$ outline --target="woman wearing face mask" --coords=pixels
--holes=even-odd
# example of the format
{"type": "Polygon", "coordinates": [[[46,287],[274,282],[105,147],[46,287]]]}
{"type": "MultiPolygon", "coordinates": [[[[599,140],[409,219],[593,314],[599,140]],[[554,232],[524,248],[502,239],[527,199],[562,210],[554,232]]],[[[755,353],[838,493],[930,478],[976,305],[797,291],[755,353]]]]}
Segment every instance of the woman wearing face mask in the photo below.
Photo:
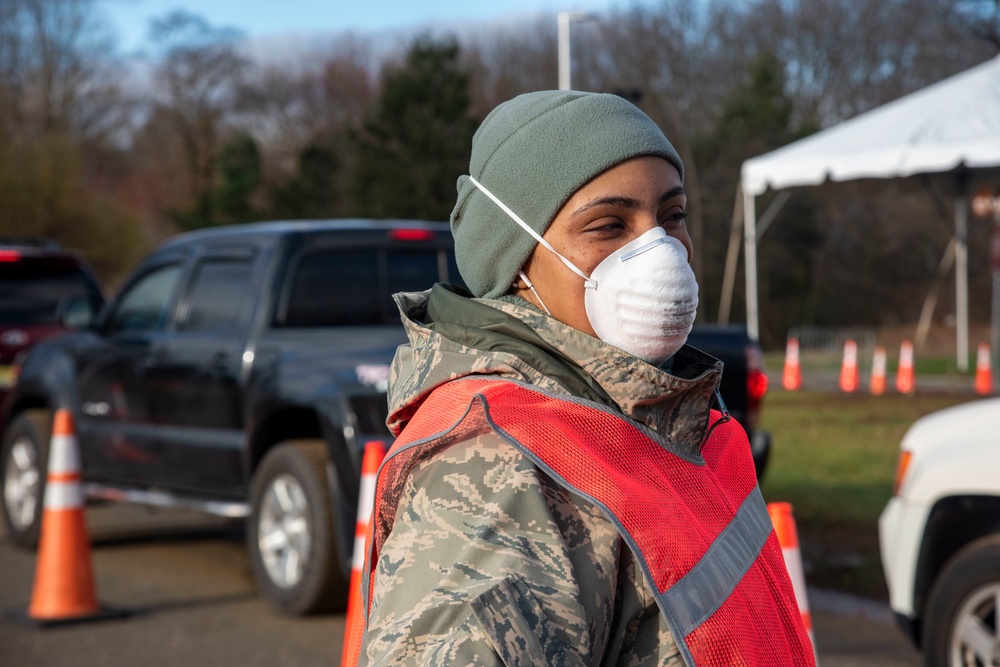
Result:
{"type": "Polygon", "coordinates": [[[451,220],[459,269],[471,292],[440,284],[425,293],[395,295],[411,342],[397,352],[391,375],[389,425],[398,438],[380,471],[364,587],[364,636],[354,643],[362,664],[395,665],[812,665],[812,653],[756,481],[743,429],[713,407],[722,364],[684,344],[696,312],[698,287],[688,263],[691,253],[681,159],[656,125],[629,102],[611,95],[548,91],[523,95],[495,108],[475,134],[469,174],[461,177],[451,220]]]}

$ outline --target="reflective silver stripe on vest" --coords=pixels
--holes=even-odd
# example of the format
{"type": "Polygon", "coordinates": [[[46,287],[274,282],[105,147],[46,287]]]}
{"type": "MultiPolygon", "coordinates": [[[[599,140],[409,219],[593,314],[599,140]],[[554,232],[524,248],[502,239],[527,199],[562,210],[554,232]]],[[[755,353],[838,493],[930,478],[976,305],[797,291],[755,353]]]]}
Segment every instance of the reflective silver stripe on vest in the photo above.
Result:
{"type": "Polygon", "coordinates": [[[680,644],[684,638],[708,619],[728,598],[758,557],[763,546],[772,531],[772,524],[758,485],[746,497],[734,518],[715,540],[707,552],[691,570],[661,595],[662,607],[670,619],[672,628],[679,635],[674,638],[680,644]]]}

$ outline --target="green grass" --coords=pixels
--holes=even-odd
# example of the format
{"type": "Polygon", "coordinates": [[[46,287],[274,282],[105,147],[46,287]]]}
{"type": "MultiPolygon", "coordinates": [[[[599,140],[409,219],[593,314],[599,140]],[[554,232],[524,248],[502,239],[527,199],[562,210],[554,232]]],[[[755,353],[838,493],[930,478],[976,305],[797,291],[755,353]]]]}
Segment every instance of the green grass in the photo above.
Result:
{"type": "Polygon", "coordinates": [[[766,501],[787,501],[793,504],[809,584],[880,599],[888,598],[878,554],[877,519],[891,495],[899,442],[909,425],[919,417],[945,407],[970,400],[969,396],[946,395],[880,396],[811,392],[774,392],[768,396],[764,407],[762,427],[770,431],[773,439],[771,459],[761,488],[766,501]]]}
{"type": "MultiPolygon", "coordinates": [[[[974,377],[976,368],[976,353],[972,352],[969,356],[968,369],[965,373],[958,370],[955,356],[936,356],[930,357],[916,356],[914,360],[914,370],[917,375],[960,376],[974,377]]],[[[784,351],[771,351],[764,354],[765,365],[773,378],[781,379],[781,372],[784,366],[784,351]]],[[[886,366],[888,375],[890,379],[894,377],[898,368],[898,351],[889,350],[887,354],[886,366]]],[[[840,358],[835,355],[831,359],[828,354],[824,359],[831,371],[839,370],[840,358]]],[[[867,372],[871,365],[871,359],[859,359],[860,364],[867,372]]]]}

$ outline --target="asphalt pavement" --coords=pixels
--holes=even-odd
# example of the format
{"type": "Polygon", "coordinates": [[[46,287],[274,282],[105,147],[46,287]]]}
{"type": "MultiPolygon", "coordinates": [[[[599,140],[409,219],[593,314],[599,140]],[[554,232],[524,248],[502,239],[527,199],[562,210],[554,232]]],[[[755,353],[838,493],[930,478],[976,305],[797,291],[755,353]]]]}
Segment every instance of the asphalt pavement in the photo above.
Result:
{"type": "MultiPolygon", "coordinates": [[[[43,667],[172,667],[284,665],[339,665],[344,629],[343,614],[293,619],[277,612],[255,594],[240,524],[181,511],[125,506],[101,506],[87,509],[97,594],[102,604],[131,612],[124,618],[41,629],[0,619],[0,665],[43,667]]],[[[811,591],[814,624],[821,667],[914,667],[920,664],[919,656],[892,623],[885,605],[822,591],[811,591]]],[[[30,601],[34,577],[34,555],[13,546],[0,532],[0,612],[25,611],[30,601]]]]}

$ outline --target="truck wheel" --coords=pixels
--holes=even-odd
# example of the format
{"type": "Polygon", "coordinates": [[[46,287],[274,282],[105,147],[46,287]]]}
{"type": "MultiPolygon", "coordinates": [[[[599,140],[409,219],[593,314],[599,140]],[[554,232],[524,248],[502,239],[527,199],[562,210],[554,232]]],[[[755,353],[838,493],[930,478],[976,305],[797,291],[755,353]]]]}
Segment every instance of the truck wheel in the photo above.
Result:
{"type": "Polygon", "coordinates": [[[247,533],[249,554],[257,584],[263,596],[281,610],[291,614],[301,614],[342,610],[346,604],[348,582],[342,571],[337,554],[326,469],[327,462],[326,443],[321,440],[294,440],[278,444],[266,454],[254,475],[250,491],[251,511],[247,533]]]}
{"type": "Polygon", "coordinates": [[[1000,535],[993,535],[973,542],[950,559],[933,585],[928,601],[924,627],[926,665],[957,667],[968,665],[990,666],[1000,664],[1000,622],[998,606],[1000,599],[1000,535]]]}
{"type": "Polygon", "coordinates": [[[2,512],[6,533],[14,544],[28,549],[37,546],[43,509],[43,503],[47,464],[48,444],[51,431],[52,416],[49,410],[28,410],[18,414],[11,422],[4,436],[0,451],[2,455],[0,474],[0,483],[2,487],[2,512]]]}

